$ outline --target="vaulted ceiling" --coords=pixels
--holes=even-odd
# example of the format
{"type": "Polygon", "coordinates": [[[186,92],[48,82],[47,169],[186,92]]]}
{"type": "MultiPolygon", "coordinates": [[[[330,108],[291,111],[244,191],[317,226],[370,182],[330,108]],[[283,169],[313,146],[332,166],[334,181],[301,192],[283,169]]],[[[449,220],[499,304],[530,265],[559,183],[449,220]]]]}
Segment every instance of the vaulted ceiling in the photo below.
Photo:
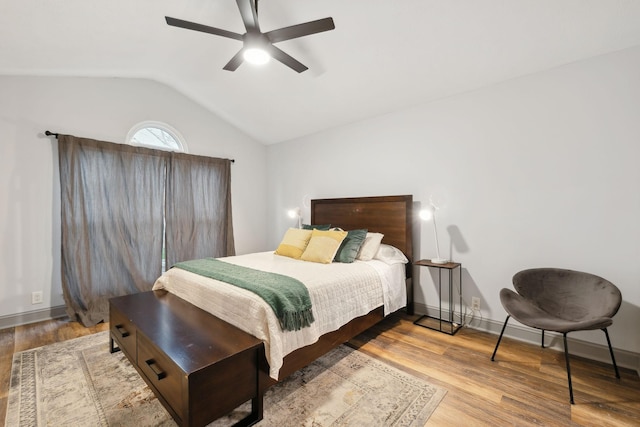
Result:
{"type": "Polygon", "coordinates": [[[234,73],[221,69],[242,46],[240,41],[166,25],[165,15],[241,33],[245,32],[235,0],[0,0],[0,75],[24,75],[130,77],[154,79],[177,89],[264,144],[276,143],[367,118],[603,54],[640,45],[640,1],[630,0],[260,0],[258,11],[261,30],[266,31],[332,16],[336,30],[278,43],[278,47],[310,68],[300,75],[275,60],[260,68],[243,63],[234,73]]]}

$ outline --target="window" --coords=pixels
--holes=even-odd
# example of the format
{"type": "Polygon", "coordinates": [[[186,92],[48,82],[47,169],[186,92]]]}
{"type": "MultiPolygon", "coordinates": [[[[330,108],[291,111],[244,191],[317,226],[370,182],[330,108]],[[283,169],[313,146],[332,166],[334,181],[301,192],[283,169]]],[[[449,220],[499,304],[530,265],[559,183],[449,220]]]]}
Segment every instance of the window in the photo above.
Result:
{"type": "Polygon", "coordinates": [[[128,133],[126,142],[131,145],[140,146],[168,151],[187,152],[184,140],[177,130],[164,123],[155,121],[145,121],[134,126],[128,133]]]}

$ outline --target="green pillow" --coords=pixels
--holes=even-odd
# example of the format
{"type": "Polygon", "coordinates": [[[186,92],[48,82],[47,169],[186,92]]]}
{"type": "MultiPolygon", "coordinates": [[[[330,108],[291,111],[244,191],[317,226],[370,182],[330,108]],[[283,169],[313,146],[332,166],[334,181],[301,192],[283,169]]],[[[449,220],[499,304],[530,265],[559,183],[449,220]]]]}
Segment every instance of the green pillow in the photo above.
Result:
{"type": "Polygon", "coordinates": [[[330,230],[331,226],[331,224],[316,225],[305,224],[302,224],[302,229],[311,230],[315,229],[317,230],[326,231],[330,230]]]}
{"type": "Polygon", "coordinates": [[[342,242],[334,258],[334,262],[351,263],[355,260],[359,250],[365,239],[368,231],[367,229],[360,229],[356,230],[350,230],[345,238],[342,242]]]}

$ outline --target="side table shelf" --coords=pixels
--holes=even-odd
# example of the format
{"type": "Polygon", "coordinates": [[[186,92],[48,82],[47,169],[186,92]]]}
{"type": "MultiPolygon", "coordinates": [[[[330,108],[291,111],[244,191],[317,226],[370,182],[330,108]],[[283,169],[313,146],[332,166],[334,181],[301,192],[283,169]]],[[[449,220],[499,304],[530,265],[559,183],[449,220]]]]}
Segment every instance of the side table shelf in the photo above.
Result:
{"type": "Polygon", "coordinates": [[[448,334],[453,335],[462,327],[463,320],[462,307],[462,268],[460,263],[450,262],[440,264],[431,262],[431,260],[418,260],[414,265],[438,269],[438,280],[439,308],[438,317],[428,315],[424,315],[415,320],[414,324],[448,334]],[[442,296],[442,270],[448,270],[448,296],[449,300],[448,311],[448,316],[443,319],[442,296]],[[458,269],[459,275],[459,299],[458,314],[459,322],[455,322],[455,317],[456,313],[453,295],[453,277],[455,269],[458,269]]]}

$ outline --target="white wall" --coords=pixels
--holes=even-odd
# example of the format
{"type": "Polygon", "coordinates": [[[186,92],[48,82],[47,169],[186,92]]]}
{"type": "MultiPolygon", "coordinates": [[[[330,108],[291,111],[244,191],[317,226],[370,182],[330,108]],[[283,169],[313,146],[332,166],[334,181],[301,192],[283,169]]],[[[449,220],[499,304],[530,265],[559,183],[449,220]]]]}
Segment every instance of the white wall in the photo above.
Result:
{"type": "MultiPolygon", "coordinates": [[[[447,256],[463,264],[464,297],[469,305],[472,295],[482,298],[482,318],[502,323],[505,317],[498,295],[501,288],[511,286],[511,276],[520,269],[545,266],[582,270],[605,277],[619,286],[625,301],[610,330],[614,347],[640,353],[640,216],[640,47],[569,65],[468,93],[269,147],[269,223],[276,224],[268,238],[274,248],[291,222],[282,212],[288,207],[302,205],[304,198],[412,194],[415,201],[426,203],[432,193],[444,203],[438,214],[440,245],[447,256]]],[[[418,231],[416,259],[434,257],[435,247],[431,223],[424,223],[418,231]]],[[[435,290],[429,273],[421,271],[415,292],[416,301],[431,306],[438,306],[435,290]]],[[[600,344],[607,343],[600,331],[576,334],[576,338],[600,344]]]]}
{"type": "Polygon", "coordinates": [[[235,239],[237,254],[266,250],[266,148],[197,104],[164,85],[152,81],[139,79],[66,78],[49,77],[0,77],[0,236],[0,317],[63,305],[60,277],[60,209],[56,143],[54,138],[43,137],[44,130],[115,142],[124,143],[130,127],[144,120],[156,120],[165,122],[177,129],[185,138],[190,153],[237,160],[232,167],[232,191],[235,239]],[[44,291],[44,304],[31,305],[32,291],[44,291]]]}

